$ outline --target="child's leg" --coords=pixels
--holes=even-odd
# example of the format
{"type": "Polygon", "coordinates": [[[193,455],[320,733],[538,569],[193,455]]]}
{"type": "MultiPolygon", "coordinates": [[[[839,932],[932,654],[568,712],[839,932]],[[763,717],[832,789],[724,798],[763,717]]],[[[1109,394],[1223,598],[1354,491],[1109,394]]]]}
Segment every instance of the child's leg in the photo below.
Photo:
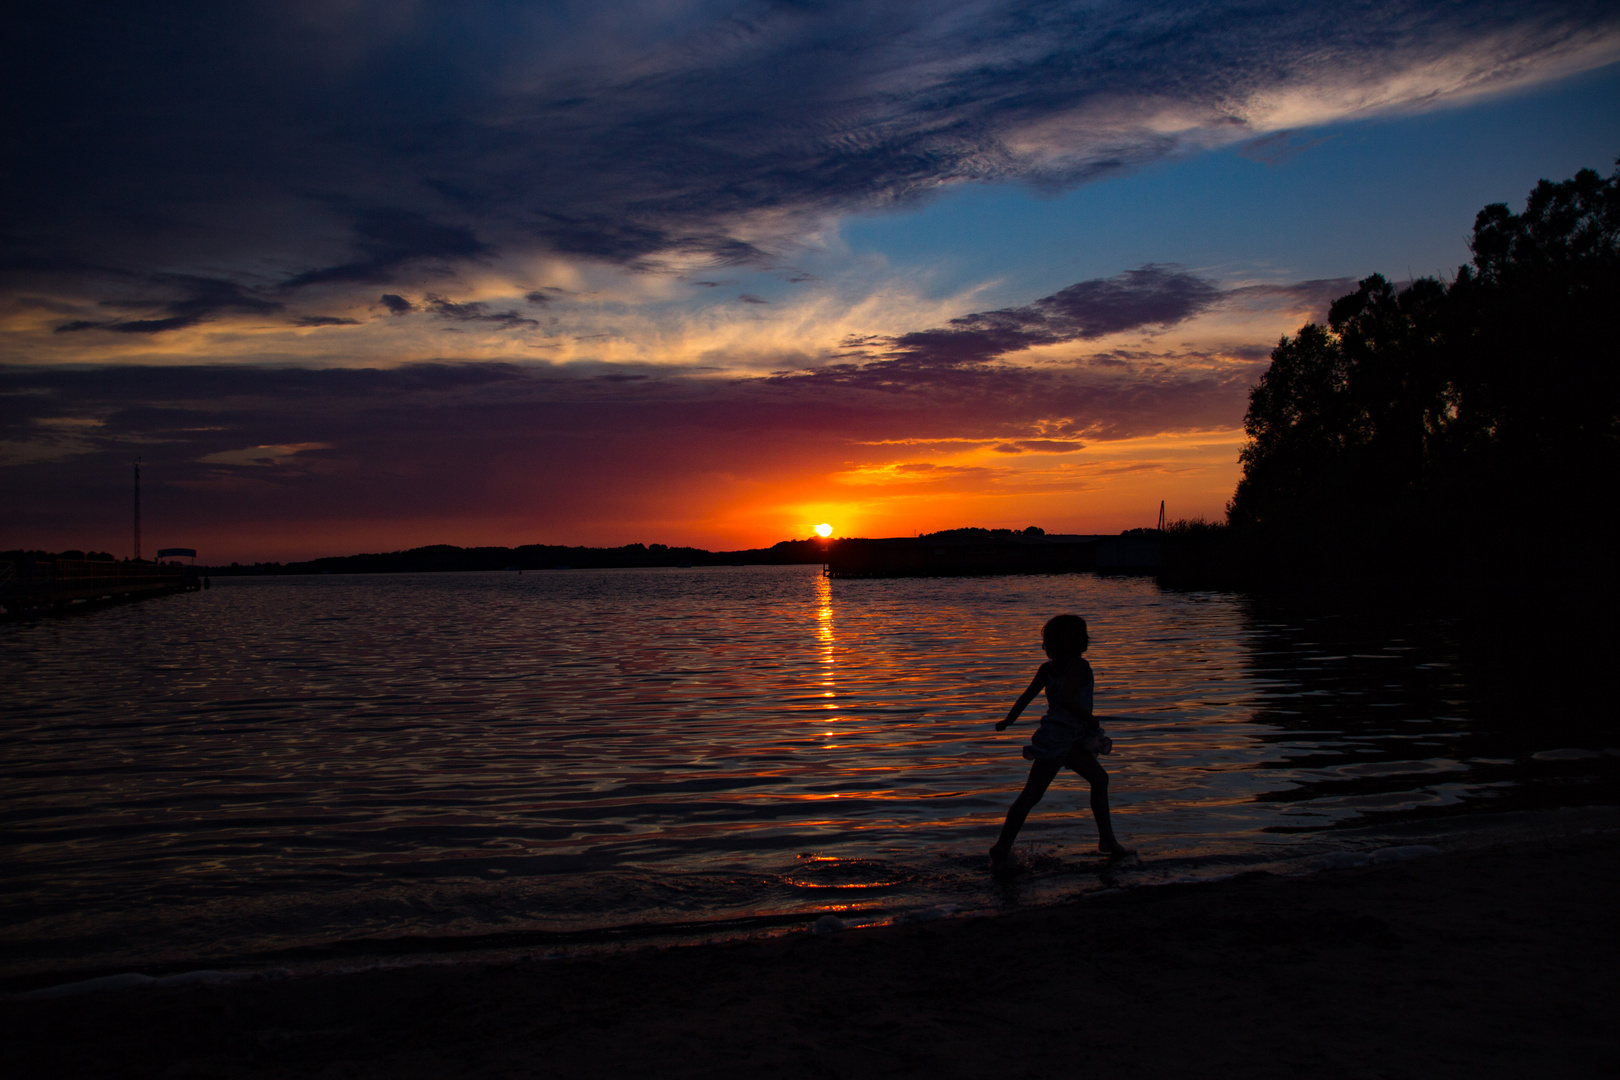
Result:
{"type": "Polygon", "coordinates": [[[1009,809],[999,839],[991,850],[991,858],[1000,862],[1010,854],[1015,839],[1030,811],[1042,798],[1047,788],[1061,767],[1062,762],[1056,759],[1037,759],[1032,762],[1029,775],[1023,790],[1009,809]]]}
{"type": "Polygon", "coordinates": [[[1085,779],[1090,786],[1090,802],[1099,833],[1099,849],[1114,854],[1124,854],[1128,851],[1119,843],[1113,831],[1108,796],[1108,775],[1096,757],[1077,746],[1064,763],[1085,779]]]}

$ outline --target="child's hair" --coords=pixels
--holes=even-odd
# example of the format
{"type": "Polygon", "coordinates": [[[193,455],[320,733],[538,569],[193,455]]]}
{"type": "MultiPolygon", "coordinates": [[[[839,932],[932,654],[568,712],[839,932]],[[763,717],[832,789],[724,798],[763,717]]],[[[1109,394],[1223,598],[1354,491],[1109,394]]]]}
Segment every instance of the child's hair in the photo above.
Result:
{"type": "Polygon", "coordinates": [[[1087,625],[1083,618],[1069,613],[1051,618],[1045,625],[1042,634],[1043,645],[1052,659],[1067,660],[1083,654],[1089,646],[1089,635],[1087,625]]]}

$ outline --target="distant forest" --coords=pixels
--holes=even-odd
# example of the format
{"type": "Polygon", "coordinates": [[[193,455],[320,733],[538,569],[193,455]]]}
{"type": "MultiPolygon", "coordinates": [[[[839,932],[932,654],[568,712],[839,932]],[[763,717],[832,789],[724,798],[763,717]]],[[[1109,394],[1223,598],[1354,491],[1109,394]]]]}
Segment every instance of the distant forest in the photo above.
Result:
{"type": "Polygon", "coordinates": [[[718,552],[695,548],[636,543],[610,548],[534,544],[515,547],[461,547],[450,545],[434,545],[393,552],[329,557],[302,562],[239,564],[207,568],[213,573],[227,575],[374,573],[649,567],[823,563],[826,544],[817,538],[782,541],[768,548],[718,552]]]}
{"type": "Polygon", "coordinates": [[[1224,523],[1179,522],[1167,538],[1165,577],[1170,583],[1255,585],[1423,577],[1475,583],[1502,574],[1522,579],[1548,573],[1613,578],[1616,480],[1620,463],[1620,358],[1615,325],[1620,313],[1620,172],[1606,178],[1586,169],[1567,181],[1538,183],[1521,214],[1497,203],[1476,216],[1470,246],[1474,258],[1450,282],[1422,277],[1399,289],[1377,274],[1331,304],[1326,325],[1307,324],[1272,351],[1270,368],[1250,393],[1241,475],[1224,523]]]}
{"type": "MultiPolygon", "coordinates": [[[[393,552],[321,558],[304,562],[239,564],[205,568],[214,573],[228,575],[373,573],[697,566],[819,564],[825,561],[829,547],[840,541],[815,538],[781,541],[770,547],[717,552],[696,548],[636,543],[610,548],[546,545],[465,548],[449,545],[434,545],[393,552]]],[[[1019,530],[970,527],[925,534],[922,539],[1001,539],[1044,536],[1044,529],[1032,526],[1019,530]]]]}

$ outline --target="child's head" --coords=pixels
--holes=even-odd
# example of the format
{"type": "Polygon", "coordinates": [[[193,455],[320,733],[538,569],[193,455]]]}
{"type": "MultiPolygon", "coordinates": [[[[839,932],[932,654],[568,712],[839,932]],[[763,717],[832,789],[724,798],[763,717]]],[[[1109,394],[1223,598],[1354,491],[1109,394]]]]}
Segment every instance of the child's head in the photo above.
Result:
{"type": "Polygon", "coordinates": [[[1043,647],[1048,656],[1056,661],[1065,661],[1081,656],[1089,646],[1089,635],[1087,625],[1083,618],[1070,614],[1055,616],[1045,624],[1042,635],[1043,647]]]}

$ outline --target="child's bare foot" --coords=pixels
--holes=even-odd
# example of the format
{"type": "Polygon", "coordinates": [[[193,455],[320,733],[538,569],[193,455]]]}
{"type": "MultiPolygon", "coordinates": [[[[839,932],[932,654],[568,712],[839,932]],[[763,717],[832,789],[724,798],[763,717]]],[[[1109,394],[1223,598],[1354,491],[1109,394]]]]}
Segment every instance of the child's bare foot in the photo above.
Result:
{"type": "Polygon", "coordinates": [[[1011,864],[1011,847],[1004,848],[999,844],[990,848],[989,855],[992,870],[1004,870],[1011,864]]]}
{"type": "Polygon", "coordinates": [[[1136,854],[1135,850],[1126,848],[1118,842],[1114,841],[1110,843],[1099,843],[1099,853],[1113,859],[1128,857],[1136,854]]]}

